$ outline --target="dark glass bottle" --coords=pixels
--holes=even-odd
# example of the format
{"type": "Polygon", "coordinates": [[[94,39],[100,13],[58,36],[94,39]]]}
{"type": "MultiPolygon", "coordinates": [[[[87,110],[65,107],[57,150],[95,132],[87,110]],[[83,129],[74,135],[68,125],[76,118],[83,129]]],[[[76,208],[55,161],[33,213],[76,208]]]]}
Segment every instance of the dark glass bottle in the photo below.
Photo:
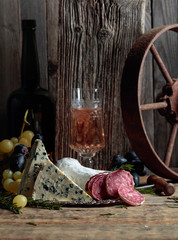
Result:
{"type": "Polygon", "coordinates": [[[22,48],[21,71],[21,88],[11,93],[8,99],[7,106],[8,127],[9,133],[9,137],[16,137],[20,136],[22,126],[25,113],[28,108],[29,110],[27,119],[31,125],[27,128],[35,132],[39,132],[43,137],[45,146],[48,152],[54,152],[55,126],[55,105],[53,100],[48,91],[40,87],[40,78],[39,63],[37,49],[35,32],[36,28],[36,24],[35,20],[22,20],[22,27],[23,35],[22,48]]]}

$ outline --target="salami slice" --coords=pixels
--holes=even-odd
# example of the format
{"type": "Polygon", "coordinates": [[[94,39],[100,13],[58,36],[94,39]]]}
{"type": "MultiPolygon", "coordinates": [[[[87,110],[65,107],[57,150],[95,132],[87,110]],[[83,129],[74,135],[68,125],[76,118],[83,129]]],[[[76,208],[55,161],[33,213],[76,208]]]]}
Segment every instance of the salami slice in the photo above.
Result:
{"type": "Polygon", "coordinates": [[[138,206],[143,204],[145,200],[144,196],[136,190],[131,187],[126,187],[125,185],[121,185],[118,189],[118,193],[122,201],[128,205],[133,206],[138,206]]]}
{"type": "Polygon", "coordinates": [[[107,172],[99,173],[97,174],[92,176],[86,184],[85,189],[87,192],[91,192],[92,190],[92,185],[94,180],[99,176],[103,174],[107,175],[109,172],[105,171],[107,172]]]}
{"type": "Polygon", "coordinates": [[[100,174],[100,175],[96,177],[93,181],[92,186],[92,192],[91,190],[93,198],[97,199],[98,200],[103,200],[108,199],[108,196],[106,190],[106,186],[105,182],[107,175],[108,174],[100,174]]]}
{"type": "Polygon", "coordinates": [[[111,173],[107,175],[106,182],[106,189],[109,196],[113,198],[113,197],[116,198],[118,197],[118,188],[119,188],[121,184],[126,186],[134,188],[134,184],[133,177],[130,173],[124,170],[116,170],[118,171],[111,172],[111,173]]]}

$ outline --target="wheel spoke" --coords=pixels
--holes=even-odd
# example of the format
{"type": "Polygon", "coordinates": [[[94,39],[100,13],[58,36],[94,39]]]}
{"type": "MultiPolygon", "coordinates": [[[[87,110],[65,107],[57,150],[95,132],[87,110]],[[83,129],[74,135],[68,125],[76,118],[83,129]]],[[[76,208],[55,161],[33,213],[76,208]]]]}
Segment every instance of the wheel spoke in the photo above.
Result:
{"type": "Polygon", "coordinates": [[[174,145],[177,133],[178,127],[178,123],[175,123],[173,126],[169,140],[167,150],[164,161],[166,166],[169,166],[171,158],[174,145]]]}
{"type": "Polygon", "coordinates": [[[157,109],[166,108],[167,106],[167,102],[155,102],[157,103],[144,104],[140,106],[140,109],[144,111],[145,110],[150,110],[157,109]]]}
{"type": "Polygon", "coordinates": [[[172,86],[173,82],[173,81],[169,73],[162,60],[157,50],[153,44],[150,49],[151,52],[154,57],[154,58],[158,65],[160,70],[164,77],[167,83],[171,84],[172,86]]]}

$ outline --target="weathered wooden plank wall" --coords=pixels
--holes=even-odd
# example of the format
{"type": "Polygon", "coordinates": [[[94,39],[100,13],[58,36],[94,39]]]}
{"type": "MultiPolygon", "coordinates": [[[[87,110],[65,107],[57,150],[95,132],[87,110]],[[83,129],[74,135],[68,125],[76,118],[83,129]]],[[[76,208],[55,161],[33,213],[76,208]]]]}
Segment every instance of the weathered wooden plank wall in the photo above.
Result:
{"type": "MultiPolygon", "coordinates": [[[[144,22],[146,23],[145,28],[147,30],[154,26],[173,23],[177,23],[177,0],[106,0],[95,1],[59,0],[38,0],[34,1],[28,0],[0,0],[0,47],[1,51],[0,58],[0,123],[1,139],[6,137],[5,122],[5,107],[8,95],[14,89],[20,86],[20,22],[21,18],[35,18],[37,22],[37,40],[40,63],[41,77],[41,85],[45,88],[50,90],[56,100],[57,112],[56,143],[56,159],[65,156],[78,156],[69,149],[69,124],[70,115],[67,110],[70,105],[69,101],[70,91],[61,93],[61,88],[70,89],[74,86],[80,86],[84,84],[88,84],[103,87],[104,93],[105,131],[107,138],[106,148],[96,156],[95,168],[107,167],[112,156],[117,153],[123,154],[131,148],[123,127],[120,105],[120,86],[122,71],[127,54],[133,43],[144,32],[144,22]],[[145,2],[146,4],[146,22],[145,19],[145,2]],[[13,11],[12,15],[6,14],[13,11]],[[10,36],[6,35],[9,31],[10,36]]],[[[160,81],[158,75],[153,83],[153,72],[155,77],[158,74],[152,64],[150,56],[146,63],[144,73],[143,81],[146,91],[143,90],[143,98],[152,102],[156,84],[160,81]]],[[[159,144],[161,151],[163,150],[156,131],[154,135],[154,115],[150,114],[145,117],[148,134],[156,146],[159,144]]],[[[178,61],[176,56],[174,56],[172,68],[177,69],[176,65],[178,61]]],[[[176,52],[177,42],[174,42],[176,52]]],[[[176,150],[174,154],[176,157],[176,150]]]]}
{"type": "Polygon", "coordinates": [[[10,5],[10,1],[2,0],[0,2],[0,138],[2,139],[6,137],[7,131],[6,132],[7,127],[6,122],[7,122],[6,115],[6,104],[7,98],[11,91],[15,90],[20,84],[20,17],[19,19],[20,13],[20,5],[18,0],[11,1],[10,5]]]}
{"type": "MultiPolygon", "coordinates": [[[[64,1],[60,6],[59,12],[64,11],[64,15],[62,15],[62,28],[59,41],[64,44],[60,46],[59,52],[63,52],[59,64],[59,87],[71,89],[72,86],[83,86],[83,85],[103,87],[103,96],[104,122],[106,138],[106,147],[95,157],[96,163],[95,167],[103,167],[107,165],[111,157],[117,153],[123,153],[128,146],[128,140],[122,136],[125,134],[123,127],[120,106],[120,86],[123,66],[127,54],[133,42],[143,31],[144,20],[142,16],[144,13],[144,1],[127,1],[97,1],[64,1]]],[[[61,131],[58,136],[59,146],[63,146],[62,156],[67,156],[71,155],[76,156],[69,148],[69,129],[70,115],[65,110],[70,108],[69,94],[67,94],[63,107],[61,107],[60,99],[57,103],[57,108],[63,122],[60,121],[59,127],[61,131]]],[[[58,156],[61,156],[61,149],[58,147],[58,156]]]]}
{"type": "MultiPolygon", "coordinates": [[[[170,32],[163,35],[155,45],[163,60],[165,65],[169,72],[171,76],[177,78],[178,74],[178,38],[176,33],[170,32]]],[[[153,1],[152,6],[153,16],[153,21],[152,23],[153,27],[170,24],[178,23],[178,0],[169,0],[165,1],[161,0],[159,1],[153,1]]],[[[164,153],[163,149],[167,149],[167,142],[170,135],[170,123],[166,122],[164,118],[156,112],[155,117],[155,148],[161,157],[164,158],[164,153]]],[[[154,61],[153,69],[154,67],[154,97],[156,97],[157,93],[160,91],[161,87],[165,85],[165,80],[160,72],[158,67],[154,61]]],[[[173,166],[178,166],[178,136],[174,146],[172,158],[172,162],[173,166]],[[177,164],[176,162],[177,159],[177,164]]]]}

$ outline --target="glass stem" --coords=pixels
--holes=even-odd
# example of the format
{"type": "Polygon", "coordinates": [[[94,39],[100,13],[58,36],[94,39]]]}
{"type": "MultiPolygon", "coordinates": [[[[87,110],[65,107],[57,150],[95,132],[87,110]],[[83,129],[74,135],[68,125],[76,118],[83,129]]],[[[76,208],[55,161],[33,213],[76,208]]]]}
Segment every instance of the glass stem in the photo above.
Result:
{"type": "Polygon", "coordinates": [[[93,168],[93,160],[94,159],[90,158],[88,160],[88,166],[89,168],[93,168]]]}

